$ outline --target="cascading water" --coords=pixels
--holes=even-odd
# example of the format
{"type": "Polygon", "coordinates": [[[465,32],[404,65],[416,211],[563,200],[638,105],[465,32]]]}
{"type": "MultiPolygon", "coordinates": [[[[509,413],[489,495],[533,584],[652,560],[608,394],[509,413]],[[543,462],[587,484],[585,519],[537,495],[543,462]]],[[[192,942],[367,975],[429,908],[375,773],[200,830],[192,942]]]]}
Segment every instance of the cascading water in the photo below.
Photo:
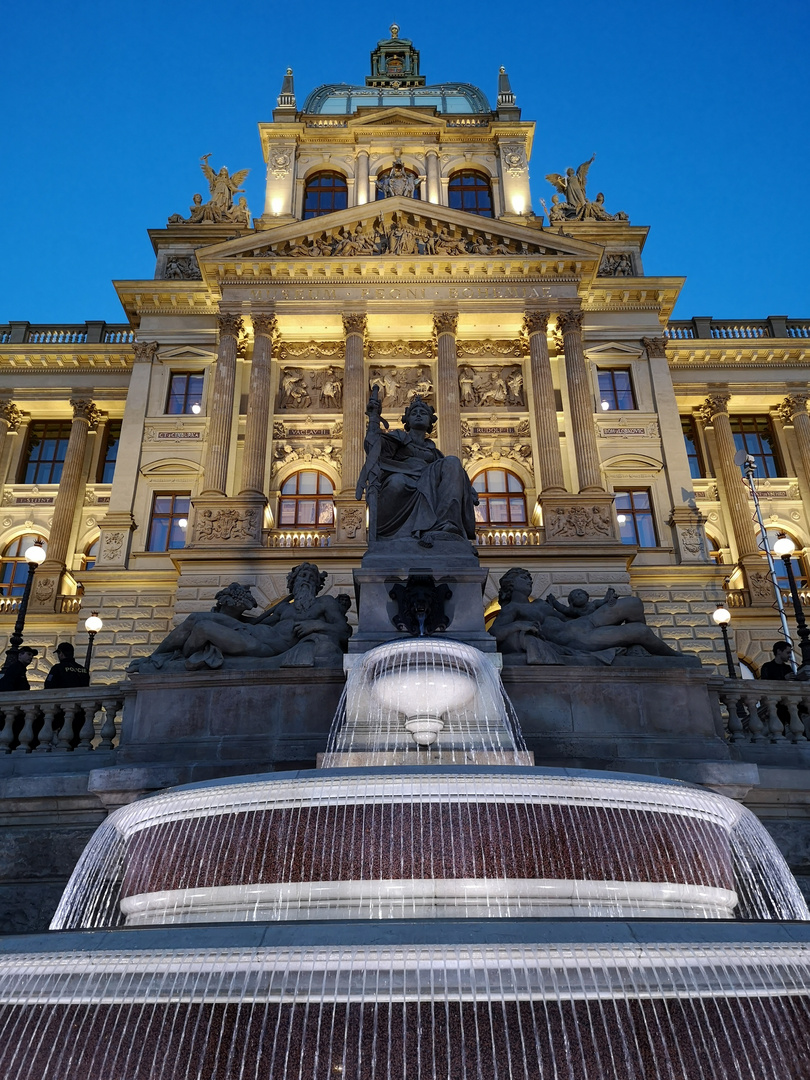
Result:
{"type": "Polygon", "coordinates": [[[102,1080],[402,1078],[553,1077],[557,1080],[681,1080],[778,1075],[798,1080],[810,1075],[809,911],[774,844],[751,813],[725,797],[684,784],[650,778],[534,768],[490,659],[461,643],[418,639],[372,650],[352,666],[321,770],[196,784],[137,802],[112,813],[88,846],[54,916],[51,948],[0,955],[0,1075],[9,1080],[102,1080]]]}

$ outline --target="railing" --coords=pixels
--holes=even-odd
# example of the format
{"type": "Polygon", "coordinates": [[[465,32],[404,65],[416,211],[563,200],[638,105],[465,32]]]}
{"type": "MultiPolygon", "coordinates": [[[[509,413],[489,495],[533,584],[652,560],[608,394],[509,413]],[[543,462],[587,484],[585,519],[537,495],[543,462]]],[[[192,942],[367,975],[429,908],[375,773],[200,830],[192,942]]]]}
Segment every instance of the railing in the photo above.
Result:
{"type": "Polygon", "coordinates": [[[810,683],[786,682],[765,680],[759,681],[726,679],[718,694],[728,740],[735,743],[771,744],[780,743],[803,743],[807,741],[807,731],[810,726],[810,683]]]}
{"type": "Polygon", "coordinates": [[[116,748],[120,726],[119,716],[124,700],[117,685],[69,689],[33,691],[0,694],[0,754],[19,753],[84,753],[96,750],[112,750],[116,748]]]}
{"type": "Polygon", "coordinates": [[[478,547],[491,546],[534,546],[541,544],[541,533],[536,530],[475,530],[478,547]]]}
{"type": "Polygon", "coordinates": [[[801,322],[787,321],[787,336],[793,338],[810,338],[810,322],[801,322]]]}
{"type": "Polygon", "coordinates": [[[330,532],[316,531],[291,531],[269,530],[266,535],[266,546],[272,548],[298,548],[329,547],[334,545],[334,534],[330,532]]]}
{"type": "Polygon", "coordinates": [[[469,117],[457,117],[446,120],[446,127],[485,127],[489,125],[491,121],[487,118],[469,117]]]}
{"type": "MultiPolygon", "coordinates": [[[[75,594],[58,594],[56,609],[60,614],[76,614],[82,609],[82,597],[75,594]]],[[[17,614],[22,596],[1,596],[0,601],[0,615],[17,614]]]]}
{"type": "Polygon", "coordinates": [[[84,324],[43,325],[32,325],[26,322],[13,322],[0,327],[0,344],[129,344],[135,340],[135,334],[128,324],[107,324],[102,321],[92,321],[84,324]]]}
{"type": "Polygon", "coordinates": [[[666,338],[673,341],[704,339],[727,340],[754,340],[766,338],[810,338],[810,320],[790,320],[783,317],[772,316],[763,320],[718,320],[708,317],[696,317],[690,320],[674,320],[668,323],[662,332],[666,338]]]}

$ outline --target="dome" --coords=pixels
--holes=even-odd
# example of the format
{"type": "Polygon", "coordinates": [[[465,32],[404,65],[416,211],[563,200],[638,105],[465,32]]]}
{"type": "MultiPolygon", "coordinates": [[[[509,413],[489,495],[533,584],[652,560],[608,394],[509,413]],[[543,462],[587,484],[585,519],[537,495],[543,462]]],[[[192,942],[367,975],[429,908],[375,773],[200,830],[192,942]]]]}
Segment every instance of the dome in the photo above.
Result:
{"type": "Polygon", "coordinates": [[[467,83],[443,83],[432,86],[357,86],[346,84],[327,84],[316,88],[308,95],[303,108],[304,114],[325,115],[350,115],[360,108],[418,107],[425,108],[435,108],[440,115],[472,115],[489,114],[491,110],[487,98],[479,88],[467,83]]]}

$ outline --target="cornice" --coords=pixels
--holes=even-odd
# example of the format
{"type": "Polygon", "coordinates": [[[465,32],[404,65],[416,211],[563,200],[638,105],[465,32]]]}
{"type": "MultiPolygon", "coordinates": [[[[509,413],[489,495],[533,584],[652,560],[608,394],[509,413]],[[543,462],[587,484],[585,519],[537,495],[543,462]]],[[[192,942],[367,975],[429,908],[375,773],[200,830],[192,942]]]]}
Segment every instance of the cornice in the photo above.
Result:
{"type": "Polygon", "coordinates": [[[0,345],[0,373],[9,374],[24,371],[65,370],[77,373],[88,372],[112,374],[131,369],[134,362],[134,353],[131,346],[125,347],[111,345],[106,348],[101,344],[88,353],[86,344],[71,346],[59,346],[58,350],[37,345],[0,345]]]}
{"type": "Polygon", "coordinates": [[[810,341],[793,340],[789,346],[775,347],[773,339],[757,339],[750,342],[736,341],[727,345],[714,342],[703,344],[696,340],[688,343],[667,342],[668,367],[672,371],[694,372],[696,368],[707,370],[715,368],[753,369],[765,367],[810,367],[810,341]]]}

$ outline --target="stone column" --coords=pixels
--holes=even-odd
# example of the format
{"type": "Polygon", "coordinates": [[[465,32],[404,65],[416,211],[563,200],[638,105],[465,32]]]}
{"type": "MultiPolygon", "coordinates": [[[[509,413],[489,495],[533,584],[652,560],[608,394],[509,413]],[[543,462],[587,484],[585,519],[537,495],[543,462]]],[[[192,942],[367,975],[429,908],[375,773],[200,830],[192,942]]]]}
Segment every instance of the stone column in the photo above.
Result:
{"type": "Polygon", "coordinates": [[[539,473],[538,492],[564,492],[565,488],[561,450],[559,438],[555,400],[547,338],[548,312],[531,309],[524,314],[524,327],[529,338],[532,403],[537,435],[537,458],[539,473]]]}
{"type": "Polygon", "coordinates": [[[427,201],[432,204],[437,205],[441,203],[441,183],[438,151],[434,148],[427,148],[426,155],[427,201]]]}
{"type": "Polygon", "coordinates": [[[369,153],[367,149],[361,149],[357,151],[356,162],[356,179],[355,192],[357,205],[362,205],[368,203],[369,199],[369,153]]]}
{"type": "Polygon", "coordinates": [[[231,313],[220,313],[219,320],[220,340],[214,378],[214,383],[211,401],[206,453],[203,474],[203,495],[225,495],[230,447],[237,360],[237,341],[243,325],[241,317],[231,313]]]}
{"type": "Polygon", "coordinates": [[[253,314],[254,344],[249,389],[249,407],[247,415],[243,455],[241,495],[251,494],[266,498],[265,482],[271,398],[271,366],[273,347],[273,339],[278,324],[274,314],[253,314]]]}
{"type": "Polygon", "coordinates": [[[343,431],[341,477],[341,492],[335,498],[337,540],[339,544],[364,544],[366,540],[366,506],[355,499],[356,484],[364,462],[365,410],[369,392],[365,371],[364,349],[367,320],[365,313],[348,313],[343,315],[345,339],[345,351],[343,389],[343,431]]]}
{"type": "Polygon", "coordinates": [[[441,410],[439,417],[441,428],[441,449],[444,454],[462,458],[460,400],[458,378],[458,368],[456,342],[458,315],[453,312],[439,312],[434,314],[434,328],[437,338],[437,365],[436,398],[441,410]]]}
{"type": "Polygon", "coordinates": [[[6,437],[9,433],[16,434],[22,420],[22,414],[16,405],[8,399],[0,399],[0,490],[7,481],[7,475],[9,463],[9,457],[6,437]]]}
{"type": "Polygon", "coordinates": [[[700,411],[702,422],[713,425],[721,475],[739,561],[752,556],[758,567],[762,561],[757,545],[753,517],[754,509],[747,495],[739,467],[734,461],[736,449],[728,413],[728,403],[731,395],[727,392],[714,392],[707,397],[700,411]]]}
{"type": "Polygon", "coordinates": [[[568,387],[572,421],[572,433],[580,492],[604,492],[601,474],[593,412],[593,396],[583,349],[581,332],[583,313],[576,309],[558,315],[558,325],[563,335],[566,377],[568,387]]]}
{"type": "Polygon", "coordinates": [[[783,423],[789,423],[793,425],[803,471],[805,483],[810,487],[810,417],[807,412],[807,405],[810,400],[810,393],[803,391],[791,391],[785,398],[780,406],[779,411],[783,423]]]}

